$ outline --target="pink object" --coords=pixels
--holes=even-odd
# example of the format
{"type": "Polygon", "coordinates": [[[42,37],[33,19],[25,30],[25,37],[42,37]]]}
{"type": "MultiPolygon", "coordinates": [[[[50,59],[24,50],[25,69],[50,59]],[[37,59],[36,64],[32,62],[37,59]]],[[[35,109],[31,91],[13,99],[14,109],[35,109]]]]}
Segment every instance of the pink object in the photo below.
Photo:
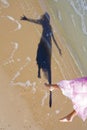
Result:
{"type": "Polygon", "coordinates": [[[79,78],[72,80],[63,80],[58,83],[57,83],[61,90],[64,95],[68,97],[68,98],[72,100],[73,104],[73,107],[74,109],[77,113],[80,118],[82,118],[83,121],[85,121],[87,117],[87,77],[81,77],[83,78],[79,78]]]}

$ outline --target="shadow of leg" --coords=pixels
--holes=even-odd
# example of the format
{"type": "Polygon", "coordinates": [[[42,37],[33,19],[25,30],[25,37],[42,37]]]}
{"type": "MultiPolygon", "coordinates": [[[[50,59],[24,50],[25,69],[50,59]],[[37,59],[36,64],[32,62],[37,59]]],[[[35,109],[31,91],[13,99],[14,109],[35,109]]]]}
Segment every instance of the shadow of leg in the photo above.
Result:
{"type": "Polygon", "coordinates": [[[38,67],[38,78],[41,78],[40,69],[41,69],[39,65],[38,67]]]}

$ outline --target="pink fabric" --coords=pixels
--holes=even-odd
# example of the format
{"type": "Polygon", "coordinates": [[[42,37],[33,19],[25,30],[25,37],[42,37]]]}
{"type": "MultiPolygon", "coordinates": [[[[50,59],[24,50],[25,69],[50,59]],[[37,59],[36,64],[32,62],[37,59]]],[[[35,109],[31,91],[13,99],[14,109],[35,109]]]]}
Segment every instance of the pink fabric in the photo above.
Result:
{"type": "Polygon", "coordinates": [[[72,80],[63,80],[58,83],[59,86],[62,91],[62,93],[70,99],[71,99],[73,103],[73,107],[76,111],[79,117],[81,117],[83,121],[85,121],[87,117],[87,77],[83,77],[81,78],[80,78],[72,80]]]}

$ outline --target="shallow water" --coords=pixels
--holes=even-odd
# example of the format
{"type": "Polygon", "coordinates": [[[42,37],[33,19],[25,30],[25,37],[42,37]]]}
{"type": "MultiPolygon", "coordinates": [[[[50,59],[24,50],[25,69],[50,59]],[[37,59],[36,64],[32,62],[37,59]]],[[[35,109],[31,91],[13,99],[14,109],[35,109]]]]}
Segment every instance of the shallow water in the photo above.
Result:
{"type": "Polygon", "coordinates": [[[52,17],[54,22],[55,22],[55,28],[61,32],[61,34],[63,37],[65,39],[67,48],[69,49],[72,54],[74,59],[82,74],[83,75],[87,75],[87,68],[86,70],[87,63],[86,59],[87,55],[87,0],[49,0],[44,2],[46,2],[46,4],[47,8],[51,14],[52,17]]]}

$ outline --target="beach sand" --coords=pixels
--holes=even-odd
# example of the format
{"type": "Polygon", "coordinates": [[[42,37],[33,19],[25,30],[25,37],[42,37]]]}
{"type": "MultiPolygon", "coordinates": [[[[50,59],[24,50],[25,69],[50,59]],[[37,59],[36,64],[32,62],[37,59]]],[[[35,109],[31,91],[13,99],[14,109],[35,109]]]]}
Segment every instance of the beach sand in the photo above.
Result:
{"type": "MultiPolygon", "coordinates": [[[[49,90],[43,86],[47,81],[44,76],[43,72],[41,72],[41,79],[38,79],[37,74],[37,70],[38,70],[36,62],[36,57],[38,44],[41,36],[42,28],[38,25],[19,20],[23,14],[31,18],[37,18],[44,13],[44,11],[40,4],[37,0],[34,1],[30,0],[25,1],[21,0],[12,1],[14,0],[9,0],[9,5],[5,5],[4,3],[0,2],[0,6],[1,10],[0,14],[1,16],[0,27],[1,25],[0,34],[1,38],[0,39],[0,130],[49,130],[47,129],[54,130],[58,130],[56,129],[65,130],[71,129],[78,130],[76,129],[82,130],[86,130],[86,123],[83,124],[82,120],[78,117],[75,118],[72,123],[60,123],[59,120],[62,117],[72,111],[72,104],[70,100],[63,96],[60,91],[53,91],[53,101],[52,108],[49,107],[49,90]]],[[[81,76],[80,70],[74,61],[72,56],[66,46],[65,40],[63,38],[59,33],[55,31],[54,34],[57,41],[62,51],[62,56],[60,56],[57,49],[53,43],[52,48],[52,82],[55,83],[63,79],[72,79],[81,76]]]]}

